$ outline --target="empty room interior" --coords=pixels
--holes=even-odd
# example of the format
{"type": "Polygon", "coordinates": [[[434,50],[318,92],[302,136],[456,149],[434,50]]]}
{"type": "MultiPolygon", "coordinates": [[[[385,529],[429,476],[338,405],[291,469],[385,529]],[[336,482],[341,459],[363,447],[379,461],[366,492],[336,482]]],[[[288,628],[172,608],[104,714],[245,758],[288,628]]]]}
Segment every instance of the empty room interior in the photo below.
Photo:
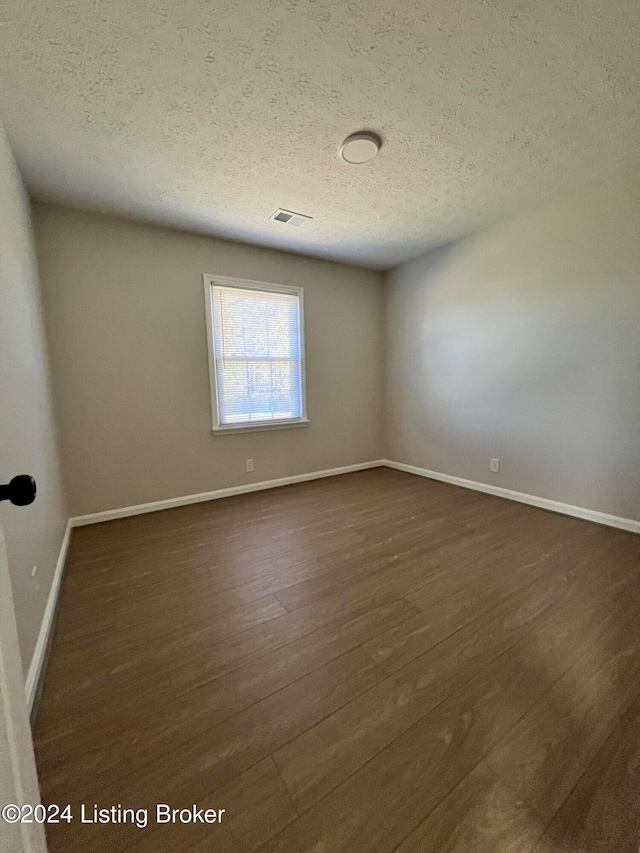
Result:
{"type": "Polygon", "coordinates": [[[638,853],[640,842],[640,8],[636,0],[425,0],[182,0],[5,0],[0,21],[0,851],[6,853],[638,853]]]}

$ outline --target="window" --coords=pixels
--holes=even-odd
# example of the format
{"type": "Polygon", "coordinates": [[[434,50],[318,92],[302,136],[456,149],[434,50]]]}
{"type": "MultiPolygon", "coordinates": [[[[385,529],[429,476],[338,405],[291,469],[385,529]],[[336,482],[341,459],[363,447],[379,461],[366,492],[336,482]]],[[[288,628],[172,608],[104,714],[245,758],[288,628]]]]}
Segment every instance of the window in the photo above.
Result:
{"type": "Polygon", "coordinates": [[[205,275],[205,286],[213,423],[214,432],[236,431],[301,425],[306,423],[302,289],[205,275]]]}

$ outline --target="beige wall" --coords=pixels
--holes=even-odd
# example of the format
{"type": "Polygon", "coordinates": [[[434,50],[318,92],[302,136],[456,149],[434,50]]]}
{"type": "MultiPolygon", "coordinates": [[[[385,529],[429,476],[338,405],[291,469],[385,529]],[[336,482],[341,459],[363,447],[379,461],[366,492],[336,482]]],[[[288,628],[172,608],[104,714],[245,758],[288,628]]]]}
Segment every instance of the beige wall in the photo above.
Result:
{"type": "Polygon", "coordinates": [[[0,481],[5,482],[18,473],[29,473],[35,477],[38,489],[36,502],[28,507],[15,507],[7,502],[0,503],[0,519],[5,530],[17,625],[24,672],[25,676],[33,655],[64,534],[68,515],[58,457],[37,275],[27,199],[5,135],[0,125],[0,481]],[[34,565],[38,571],[32,578],[34,565]]]}
{"type": "Polygon", "coordinates": [[[623,172],[400,267],[388,276],[385,316],[385,455],[392,460],[635,519],[640,519],[640,164],[623,172]],[[501,458],[500,474],[489,473],[489,457],[501,458]]]}
{"type": "Polygon", "coordinates": [[[381,455],[382,276],[371,271],[51,206],[34,205],[34,218],[51,348],[56,400],[59,408],[64,461],[73,516],[377,459],[381,455]],[[203,282],[203,272],[304,286],[309,427],[214,437],[211,425],[203,282]],[[254,458],[255,472],[245,473],[246,458],[254,458]]]}

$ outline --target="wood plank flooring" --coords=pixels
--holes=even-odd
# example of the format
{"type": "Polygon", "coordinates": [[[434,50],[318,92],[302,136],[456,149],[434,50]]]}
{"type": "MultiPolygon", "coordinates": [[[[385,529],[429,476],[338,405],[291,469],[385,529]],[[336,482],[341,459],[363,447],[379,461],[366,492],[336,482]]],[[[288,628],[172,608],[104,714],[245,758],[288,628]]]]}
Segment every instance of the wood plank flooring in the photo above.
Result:
{"type": "Polygon", "coordinates": [[[640,536],[382,468],[86,527],[74,532],[35,739],[43,803],[71,804],[74,821],[47,827],[51,853],[120,853],[227,851],[235,853],[495,853],[636,853],[640,847],[640,536]],[[148,825],[80,823],[80,805],[149,809],[148,825]],[[155,823],[155,804],[225,810],[220,823],[155,823]]]}

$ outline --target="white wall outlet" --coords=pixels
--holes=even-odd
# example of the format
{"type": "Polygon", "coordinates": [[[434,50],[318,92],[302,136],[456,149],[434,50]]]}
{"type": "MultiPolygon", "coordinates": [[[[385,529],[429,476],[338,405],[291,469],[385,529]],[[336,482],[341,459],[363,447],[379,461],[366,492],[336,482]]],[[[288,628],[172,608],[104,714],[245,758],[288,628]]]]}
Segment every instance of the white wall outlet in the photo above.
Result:
{"type": "Polygon", "coordinates": [[[247,459],[246,462],[246,472],[253,472],[254,470],[254,463],[253,459],[247,459]]]}
{"type": "Polygon", "coordinates": [[[500,460],[496,458],[492,458],[490,461],[490,468],[491,472],[498,473],[500,469],[500,460]]]}

